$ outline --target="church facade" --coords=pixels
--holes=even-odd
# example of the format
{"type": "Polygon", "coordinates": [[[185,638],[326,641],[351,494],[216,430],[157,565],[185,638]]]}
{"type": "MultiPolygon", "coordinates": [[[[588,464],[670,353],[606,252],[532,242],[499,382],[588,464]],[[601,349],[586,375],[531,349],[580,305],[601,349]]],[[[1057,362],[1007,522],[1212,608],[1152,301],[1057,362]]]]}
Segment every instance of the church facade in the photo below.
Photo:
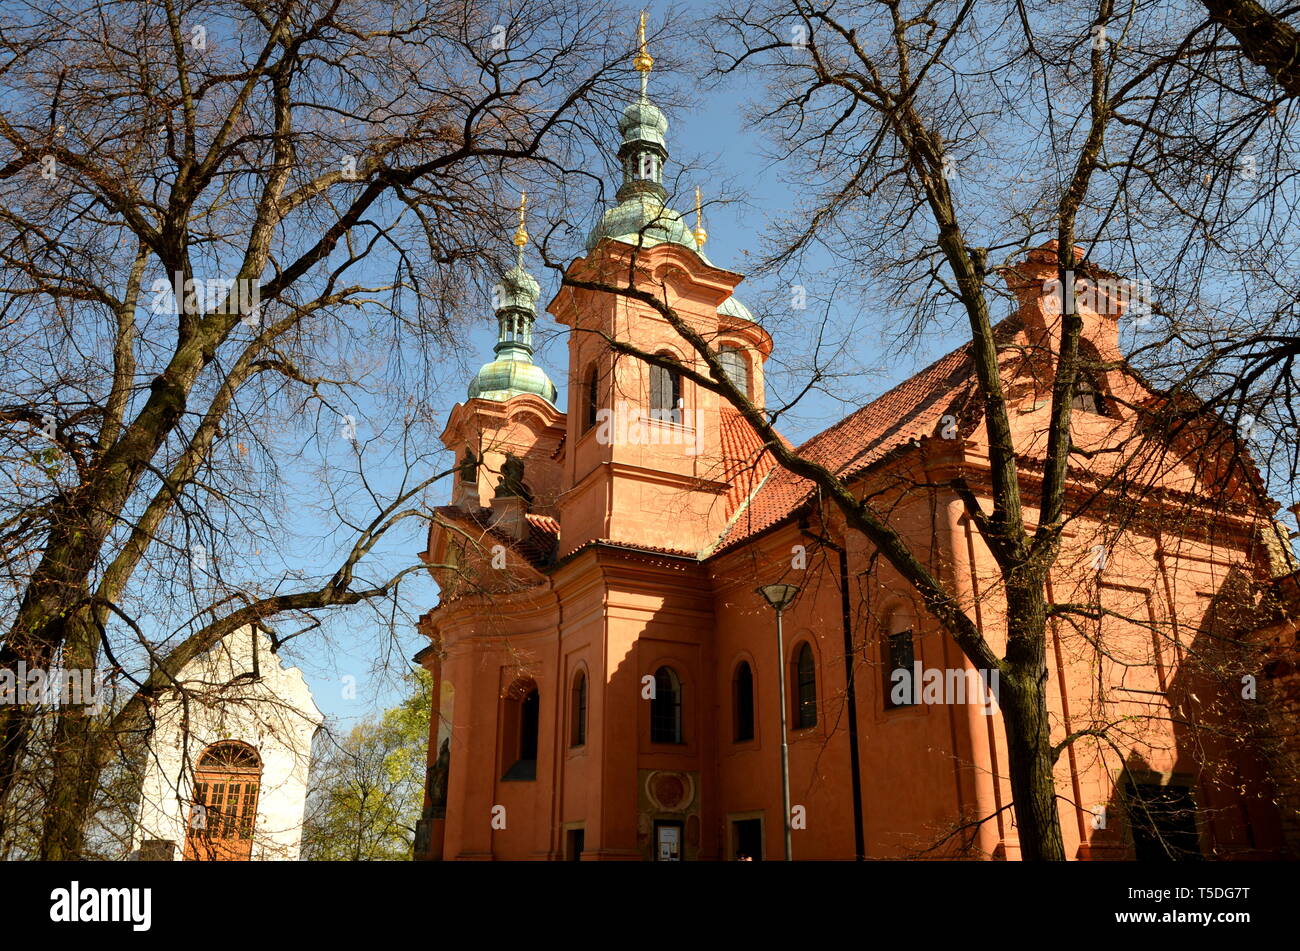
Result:
{"type": "MultiPolygon", "coordinates": [[[[442,589],[440,603],[420,620],[430,644],[418,656],[436,683],[428,796],[415,857],[448,860],[718,860],[783,858],[787,814],[793,859],[1019,857],[995,672],[975,671],[900,576],[810,483],[776,466],[745,419],[719,396],[672,371],[617,353],[616,340],[709,374],[702,361],[652,308],[628,297],[565,285],[547,309],[569,332],[566,403],[531,354],[539,286],[524,268],[522,222],[519,263],[504,276],[496,358],[479,372],[441,437],[460,462],[449,504],[436,509],[423,556],[442,589]],[[774,583],[797,585],[778,650],[776,614],[755,588],[774,583]],[[790,813],[782,800],[782,740],[788,747],[790,813]]],[[[1254,624],[1262,592],[1293,567],[1254,471],[1220,444],[1150,440],[1143,419],[1162,400],[1123,366],[1116,308],[1107,305],[1104,274],[1082,268],[1084,336],[1095,365],[1075,401],[1073,440],[1084,452],[1068,495],[1075,511],[1050,585],[1053,600],[1098,606],[1088,623],[1053,622],[1047,654],[1053,739],[1105,727],[1106,738],[1086,737],[1065,747],[1055,767],[1062,832],[1070,858],[1273,857],[1287,854],[1271,760],[1248,740],[1256,715],[1248,679],[1264,675],[1233,634],[1254,624]]],[[[803,444],[798,451],[841,476],[903,535],[913,552],[948,584],[1000,654],[1006,622],[996,566],[950,483],[958,476],[991,508],[986,434],[969,349],[960,348],[803,444]]],[[[666,119],[643,93],[621,119],[623,186],[567,273],[580,283],[616,282],[629,274],[685,317],[756,406],[764,406],[764,368],[775,343],[733,293],[742,277],[705,257],[703,232],[665,204],[666,119]]],[[[1039,484],[1051,393],[1050,352],[1061,321],[1054,248],[1034,249],[1003,275],[1019,306],[996,328],[1026,500],[1039,484]]]]}

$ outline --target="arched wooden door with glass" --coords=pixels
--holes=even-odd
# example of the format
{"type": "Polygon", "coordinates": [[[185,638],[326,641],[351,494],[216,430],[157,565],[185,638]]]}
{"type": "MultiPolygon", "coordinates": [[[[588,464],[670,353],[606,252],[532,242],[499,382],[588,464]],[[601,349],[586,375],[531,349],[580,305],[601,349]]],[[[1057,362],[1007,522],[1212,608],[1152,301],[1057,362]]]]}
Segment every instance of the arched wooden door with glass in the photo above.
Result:
{"type": "Polygon", "coordinates": [[[184,860],[209,861],[250,861],[256,819],[262,764],[257,751],[247,744],[235,741],[224,741],[209,746],[201,755],[195,769],[195,788],[187,829],[184,860]]]}

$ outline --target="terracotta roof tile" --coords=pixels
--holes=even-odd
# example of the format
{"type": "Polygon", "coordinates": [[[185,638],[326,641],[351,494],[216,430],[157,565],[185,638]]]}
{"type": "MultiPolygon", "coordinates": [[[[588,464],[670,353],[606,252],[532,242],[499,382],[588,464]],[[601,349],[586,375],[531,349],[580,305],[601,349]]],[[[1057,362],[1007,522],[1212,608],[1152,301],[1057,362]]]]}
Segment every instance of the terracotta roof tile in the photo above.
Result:
{"type": "Polygon", "coordinates": [[[719,430],[722,461],[721,481],[728,483],[725,512],[728,519],[738,510],[776,465],[775,461],[766,450],[764,442],[737,409],[728,406],[721,409],[719,430]]]}
{"type": "MultiPolygon", "coordinates": [[[[842,477],[853,476],[912,439],[934,435],[942,416],[949,413],[969,422],[968,398],[974,391],[973,365],[970,356],[970,344],[965,344],[798,447],[797,452],[842,477]]],[[[774,525],[793,513],[812,493],[814,483],[770,463],[760,487],[742,507],[715,548],[715,552],[726,550],[774,525]]],[[[1018,328],[1006,320],[999,327],[1000,337],[1018,328]]],[[[968,424],[961,424],[962,431],[969,431],[968,424]]]]}
{"type": "Polygon", "coordinates": [[[557,519],[550,516],[530,512],[525,514],[525,518],[530,523],[533,532],[540,540],[546,536],[558,538],[560,531],[560,525],[557,519]]]}

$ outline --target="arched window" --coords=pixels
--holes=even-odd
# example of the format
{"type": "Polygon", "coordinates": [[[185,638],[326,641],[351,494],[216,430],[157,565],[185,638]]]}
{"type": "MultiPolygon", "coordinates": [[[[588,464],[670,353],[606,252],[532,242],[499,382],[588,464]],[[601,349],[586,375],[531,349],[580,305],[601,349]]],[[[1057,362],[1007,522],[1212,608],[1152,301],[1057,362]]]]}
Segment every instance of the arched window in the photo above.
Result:
{"type": "Polygon", "coordinates": [[[185,860],[216,861],[246,861],[250,859],[255,826],[262,765],[259,755],[253,747],[239,741],[224,741],[206,747],[195,768],[195,788],[186,837],[184,856],[185,860]]]}
{"type": "Polygon", "coordinates": [[[650,414],[652,419],[681,424],[683,422],[680,404],[682,397],[681,373],[677,371],[658,366],[650,366],[650,414]]]}
{"type": "Polygon", "coordinates": [[[655,743],[667,743],[678,744],[683,742],[682,723],[682,693],[680,680],[674,670],[664,665],[655,672],[655,692],[651,700],[651,741],[655,743]]]}
{"type": "Polygon", "coordinates": [[[718,359],[726,375],[732,384],[746,397],[750,397],[749,362],[744,352],[740,348],[730,345],[723,345],[718,352],[718,359]]]}
{"type": "Polygon", "coordinates": [[[528,682],[513,685],[503,703],[502,761],[509,765],[502,775],[502,780],[515,781],[535,781],[538,744],[539,714],[540,710],[539,695],[536,686],[528,682]]]}
{"type": "Polygon", "coordinates": [[[571,718],[570,737],[570,745],[575,748],[585,744],[587,717],[587,679],[584,671],[579,671],[574,678],[571,694],[570,714],[571,718]]]}
{"type": "Polygon", "coordinates": [[[794,720],[796,729],[807,729],[817,724],[816,698],[816,677],[813,651],[808,642],[804,641],[796,651],[793,668],[794,680],[794,694],[796,702],[794,720]]]}
{"type": "Polygon", "coordinates": [[[908,628],[888,635],[884,642],[885,662],[884,705],[886,709],[913,705],[918,701],[920,685],[915,683],[915,649],[912,630],[908,628]]]}
{"type": "Polygon", "coordinates": [[[742,661],[737,667],[733,680],[733,706],[734,742],[751,741],[754,737],[754,690],[752,670],[747,662],[742,661]]]}
{"type": "Polygon", "coordinates": [[[1090,374],[1080,370],[1076,378],[1072,403],[1072,409],[1098,415],[1106,415],[1104,397],[1090,374]]]}
{"type": "Polygon", "coordinates": [[[585,376],[582,391],[584,404],[582,417],[584,425],[583,429],[584,433],[596,425],[599,397],[599,381],[596,364],[592,363],[588,368],[585,376]]]}

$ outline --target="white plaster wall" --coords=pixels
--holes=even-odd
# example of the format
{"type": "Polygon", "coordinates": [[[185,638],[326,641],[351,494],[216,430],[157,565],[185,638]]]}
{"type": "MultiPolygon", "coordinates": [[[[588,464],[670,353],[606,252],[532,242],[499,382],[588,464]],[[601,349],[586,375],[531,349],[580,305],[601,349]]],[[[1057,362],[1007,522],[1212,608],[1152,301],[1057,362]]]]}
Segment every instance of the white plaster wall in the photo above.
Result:
{"type": "Polygon", "coordinates": [[[313,736],[323,720],[299,669],[282,665],[265,633],[249,627],[240,629],[189,664],[178,679],[182,688],[160,701],[143,782],[139,816],[133,843],[135,852],[149,838],[175,841],[175,859],[182,859],[193,784],[193,770],[204,748],[221,740],[239,740],[256,748],[263,764],[251,859],[256,860],[298,860],[313,736]],[[258,680],[253,677],[255,655],[258,680]]]}

